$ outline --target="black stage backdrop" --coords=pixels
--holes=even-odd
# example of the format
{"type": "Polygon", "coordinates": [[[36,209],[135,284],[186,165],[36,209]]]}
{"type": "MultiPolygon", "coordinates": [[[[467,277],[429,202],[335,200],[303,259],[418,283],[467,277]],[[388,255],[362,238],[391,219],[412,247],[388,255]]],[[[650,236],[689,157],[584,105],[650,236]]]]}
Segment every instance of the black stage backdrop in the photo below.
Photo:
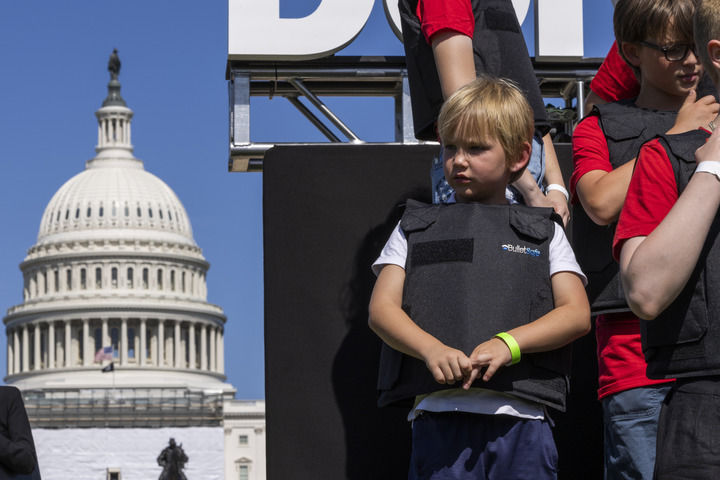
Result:
{"type": "MultiPolygon", "coordinates": [[[[266,153],[263,174],[265,341],[267,444],[267,471],[269,480],[304,479],[405,479],[409,455],[410,429],[404,408],[376,408],[376,383],[380,340],[367,328],[367,307],[374,280],[370,267],[402,213],[402,205],[407,198],[429,201],[429,164],[439,147],[423,145],[343,145],[317,146],[277,146],[266,153]]],[[[560,478],[589,480],[602,477],[601,416],[595,397],[597,371],[593,333],[576,343],[569,413],[552,413],[560,457],[560,478]]],[[[568,171],[569,147],[558,147],[564,169],[568,171]]]]}

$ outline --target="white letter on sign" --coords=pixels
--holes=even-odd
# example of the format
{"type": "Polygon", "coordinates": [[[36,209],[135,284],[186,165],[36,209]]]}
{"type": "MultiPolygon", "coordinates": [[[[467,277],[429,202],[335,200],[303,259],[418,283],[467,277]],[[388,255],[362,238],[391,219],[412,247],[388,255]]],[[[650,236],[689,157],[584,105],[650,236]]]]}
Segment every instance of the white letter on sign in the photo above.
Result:
{"type": "Polygon", "coordinates": [[[269,59],[286,60],[299,60],[316,58],[330,55],[348,45],[358,34],[364,26],[371,12],[375,0],[322,0],[317,8],[312,14],[300,19],[280,18],[280,0],[228,0],[228,59],[233,60],[269,59]]]}
{"type": "Polygon", "coordinates": [[[583,6],[581,0],[535,0],[536,17],[535,40],[535,55],[537,60],[547,60],[571,57],[582,58],[584,54],[583,21],[583,6]]]}

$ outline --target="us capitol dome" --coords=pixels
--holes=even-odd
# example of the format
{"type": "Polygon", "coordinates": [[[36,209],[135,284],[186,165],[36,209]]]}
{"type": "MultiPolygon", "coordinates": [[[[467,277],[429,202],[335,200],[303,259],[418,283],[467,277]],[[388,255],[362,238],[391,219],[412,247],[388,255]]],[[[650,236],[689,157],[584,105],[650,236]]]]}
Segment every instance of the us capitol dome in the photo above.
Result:
{"type": "Polygon", "coordinates": [[[63,184],[51,198],[41,218],[37,240],[20,265],[23,277],[23,303],[9,308],[4,320],[7,338],[7,383],[20,388],[32,426],[43,478],[120,478],[157,478],[155,458],[171,436],[183,442],[195,478],[264,478],[264,401],[234,401],[235,388],[225,378],[223,335],[226,318],[221,308],[207,302],[206,277],[209,265],[193,237],[191,223],[181,201],[165,183],[145,169],[142,161],[134,157],[130,129],[133,113],[120,94],[119,61],[115,52],[111,57],[108,93],[96,115],[98,123],[96,155],[85,163],[85,169],[63,184]]]}

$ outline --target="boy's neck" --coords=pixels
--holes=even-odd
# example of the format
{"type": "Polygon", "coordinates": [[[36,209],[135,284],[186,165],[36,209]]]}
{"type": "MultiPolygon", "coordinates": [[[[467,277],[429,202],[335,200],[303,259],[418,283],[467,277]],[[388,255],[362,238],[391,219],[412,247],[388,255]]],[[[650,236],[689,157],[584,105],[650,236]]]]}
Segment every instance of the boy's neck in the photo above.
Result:
{"type": "Polygon", "coordinates": [[[636,99],[635,105],[641,108],[643,108],[666,111],[678,111],[685,101],[685,97],[681,97],[673,95],[669,95],[652,88],[643,88],[641,85],[641,89],[636,99]]]}

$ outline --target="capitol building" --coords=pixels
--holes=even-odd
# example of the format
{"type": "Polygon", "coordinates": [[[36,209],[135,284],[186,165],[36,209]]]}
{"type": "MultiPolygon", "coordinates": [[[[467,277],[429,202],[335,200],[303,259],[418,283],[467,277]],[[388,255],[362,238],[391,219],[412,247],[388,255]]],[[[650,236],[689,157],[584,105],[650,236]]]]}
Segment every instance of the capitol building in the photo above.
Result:
{"type": "Polygon", "coordinates": [[[207,302],[206,277],[209,265],[194,239],[190,220],[179,198],[162,180],[145,170],[143,162],[134,156],[131,135],[132,111],[121,96],[118,60],[116,68],[112,70],[107,96],[96,114],[98,124],[96,155],[85,163],[85,169],[63,184],[50,200],[41,219],[37,239],[20,265],[23,277],[23,303],[9,308],[4,319],[7,338],[7,383],[21,389],[33,430],[41,475],[44,480],[88,479],[143,480],[158,478],[161,471],[156,459],[171,437],[181,445],[189,459],[184,471],[189,479],[265,479],[265,402],[234,400],[235,389],[225,378],[223,328],[227,320],[221,308],[207,302]]]}

